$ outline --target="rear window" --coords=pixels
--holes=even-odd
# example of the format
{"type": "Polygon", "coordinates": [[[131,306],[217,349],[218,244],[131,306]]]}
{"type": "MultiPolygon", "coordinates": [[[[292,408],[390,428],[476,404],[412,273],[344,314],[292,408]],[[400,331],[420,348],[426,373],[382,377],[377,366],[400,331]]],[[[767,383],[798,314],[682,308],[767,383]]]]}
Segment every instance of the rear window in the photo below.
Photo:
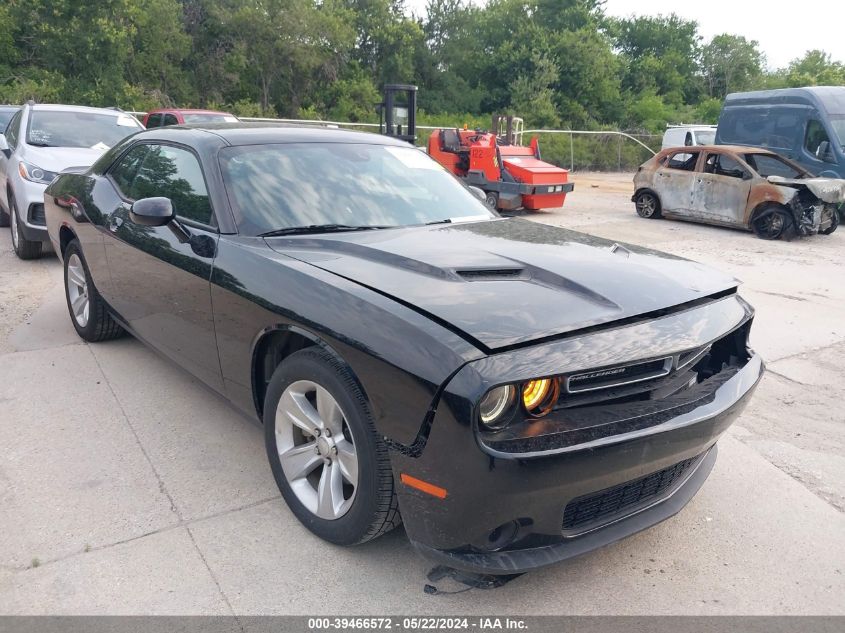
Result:
{"type": "Polygon", "coordinates": [[[26,140],[27,144],[45,147],[72,147],[77,148],[108,149],[129,135],[144,128],[137,119],[127,114],[109,114],[94,112],[51,110],[34,110],[29,119],[26,140]]]}
{"type": "Polygon", "coordinates": [[[236,122],[239,120],[232,115],[220,113],[185,113],[183,116],[185,123],[198,123],[221,122],[236,122]]]}

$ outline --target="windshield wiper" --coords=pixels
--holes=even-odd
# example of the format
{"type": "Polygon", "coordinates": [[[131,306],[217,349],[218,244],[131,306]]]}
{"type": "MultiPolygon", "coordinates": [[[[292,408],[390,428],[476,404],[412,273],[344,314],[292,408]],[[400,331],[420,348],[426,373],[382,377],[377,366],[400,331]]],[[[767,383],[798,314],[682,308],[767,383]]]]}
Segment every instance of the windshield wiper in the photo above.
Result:
{"type": "Polygon", "coordinates": [[[313,234],[339,232],[346,232],[392,228],[390,225],[355,225],[333,224],[320,224],[316,225],[297,226],[282,228],[266,232],[259,234],[259,237],[271,237],[288,235],[313,234]]]}
{"type": "Polygon", "coordinates": [[[29,142],[27,143],[31,146],[40,147],[51,147],[51,145],[47,143],[41,142],[29,142]]]}
{"type": "Polygon", "coordinates": [[[446,219],[427,222],[426,221],[425,225],[430,225],[443,224],[452,223],[452,221],[450,218],[446,218],[446,219]]]}

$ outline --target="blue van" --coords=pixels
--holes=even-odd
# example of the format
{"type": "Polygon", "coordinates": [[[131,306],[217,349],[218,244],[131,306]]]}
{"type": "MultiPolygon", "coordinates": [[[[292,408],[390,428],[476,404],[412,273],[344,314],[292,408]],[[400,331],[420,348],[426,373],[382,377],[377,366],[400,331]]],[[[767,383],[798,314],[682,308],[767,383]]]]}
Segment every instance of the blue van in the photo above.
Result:
{"type": "Polygon", "coordinates": [[[794,161],[817,176],[845,178],[845,87],[808,87],[728,94],[722,107],[715,138],[715,144],[753,146],[766,148],[794,161]]]}

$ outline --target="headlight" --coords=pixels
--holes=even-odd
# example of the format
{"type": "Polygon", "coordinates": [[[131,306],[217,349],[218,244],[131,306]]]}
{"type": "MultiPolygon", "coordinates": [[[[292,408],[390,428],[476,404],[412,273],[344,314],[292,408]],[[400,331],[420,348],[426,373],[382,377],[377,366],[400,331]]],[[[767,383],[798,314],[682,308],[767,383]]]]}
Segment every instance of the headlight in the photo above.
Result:
{"type": "Polygon", "coordinates": [[[479,404],[479,413],[481,422],[488,430],[499,430],[505,427],[510,420],[510,416],[505,415],[511,411],[511,406],[514,400],[515,390],[513,386],[509,385],[505,385],[491,390],[483,397],[479,404]]]}
{"type": "Polygon", "coordinates": [[[523,404],[527,412],[532,416],[539,417],[547,414],[556,402],[559,395],[559,383],[557,379],[543,378],[531,380],[525,383],[522,388],[522,394],[523,404]]]}
{"type": "Polygon", "coordinates": [[[32,182],[43,184],[50,184],[57,176],[59,173],[45,170],[33,164],[22,161],[19,164],[19,172],[21,177],[32,182]]]}

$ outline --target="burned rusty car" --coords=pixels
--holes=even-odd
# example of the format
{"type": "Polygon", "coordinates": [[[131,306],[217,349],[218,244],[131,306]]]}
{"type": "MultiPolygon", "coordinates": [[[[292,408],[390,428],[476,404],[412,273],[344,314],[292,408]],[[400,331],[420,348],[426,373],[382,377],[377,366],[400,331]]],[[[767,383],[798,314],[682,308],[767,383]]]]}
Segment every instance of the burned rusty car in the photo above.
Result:
{"type": "Polygon", "coordinates": [[[790,238],[796,235],[830,234],[837,228],[839,220],[837,208],[845,201],[845,180],[815,177],[797,164],[769,151],[758,148],[735,146],[706,146],[698,148],[680,147],[663,150],[640,166],[634,178],[635,192],[632,199],[640,216],[646,218],[664,217],[753,230],[757,236],[766,239],[790,238]]]}

